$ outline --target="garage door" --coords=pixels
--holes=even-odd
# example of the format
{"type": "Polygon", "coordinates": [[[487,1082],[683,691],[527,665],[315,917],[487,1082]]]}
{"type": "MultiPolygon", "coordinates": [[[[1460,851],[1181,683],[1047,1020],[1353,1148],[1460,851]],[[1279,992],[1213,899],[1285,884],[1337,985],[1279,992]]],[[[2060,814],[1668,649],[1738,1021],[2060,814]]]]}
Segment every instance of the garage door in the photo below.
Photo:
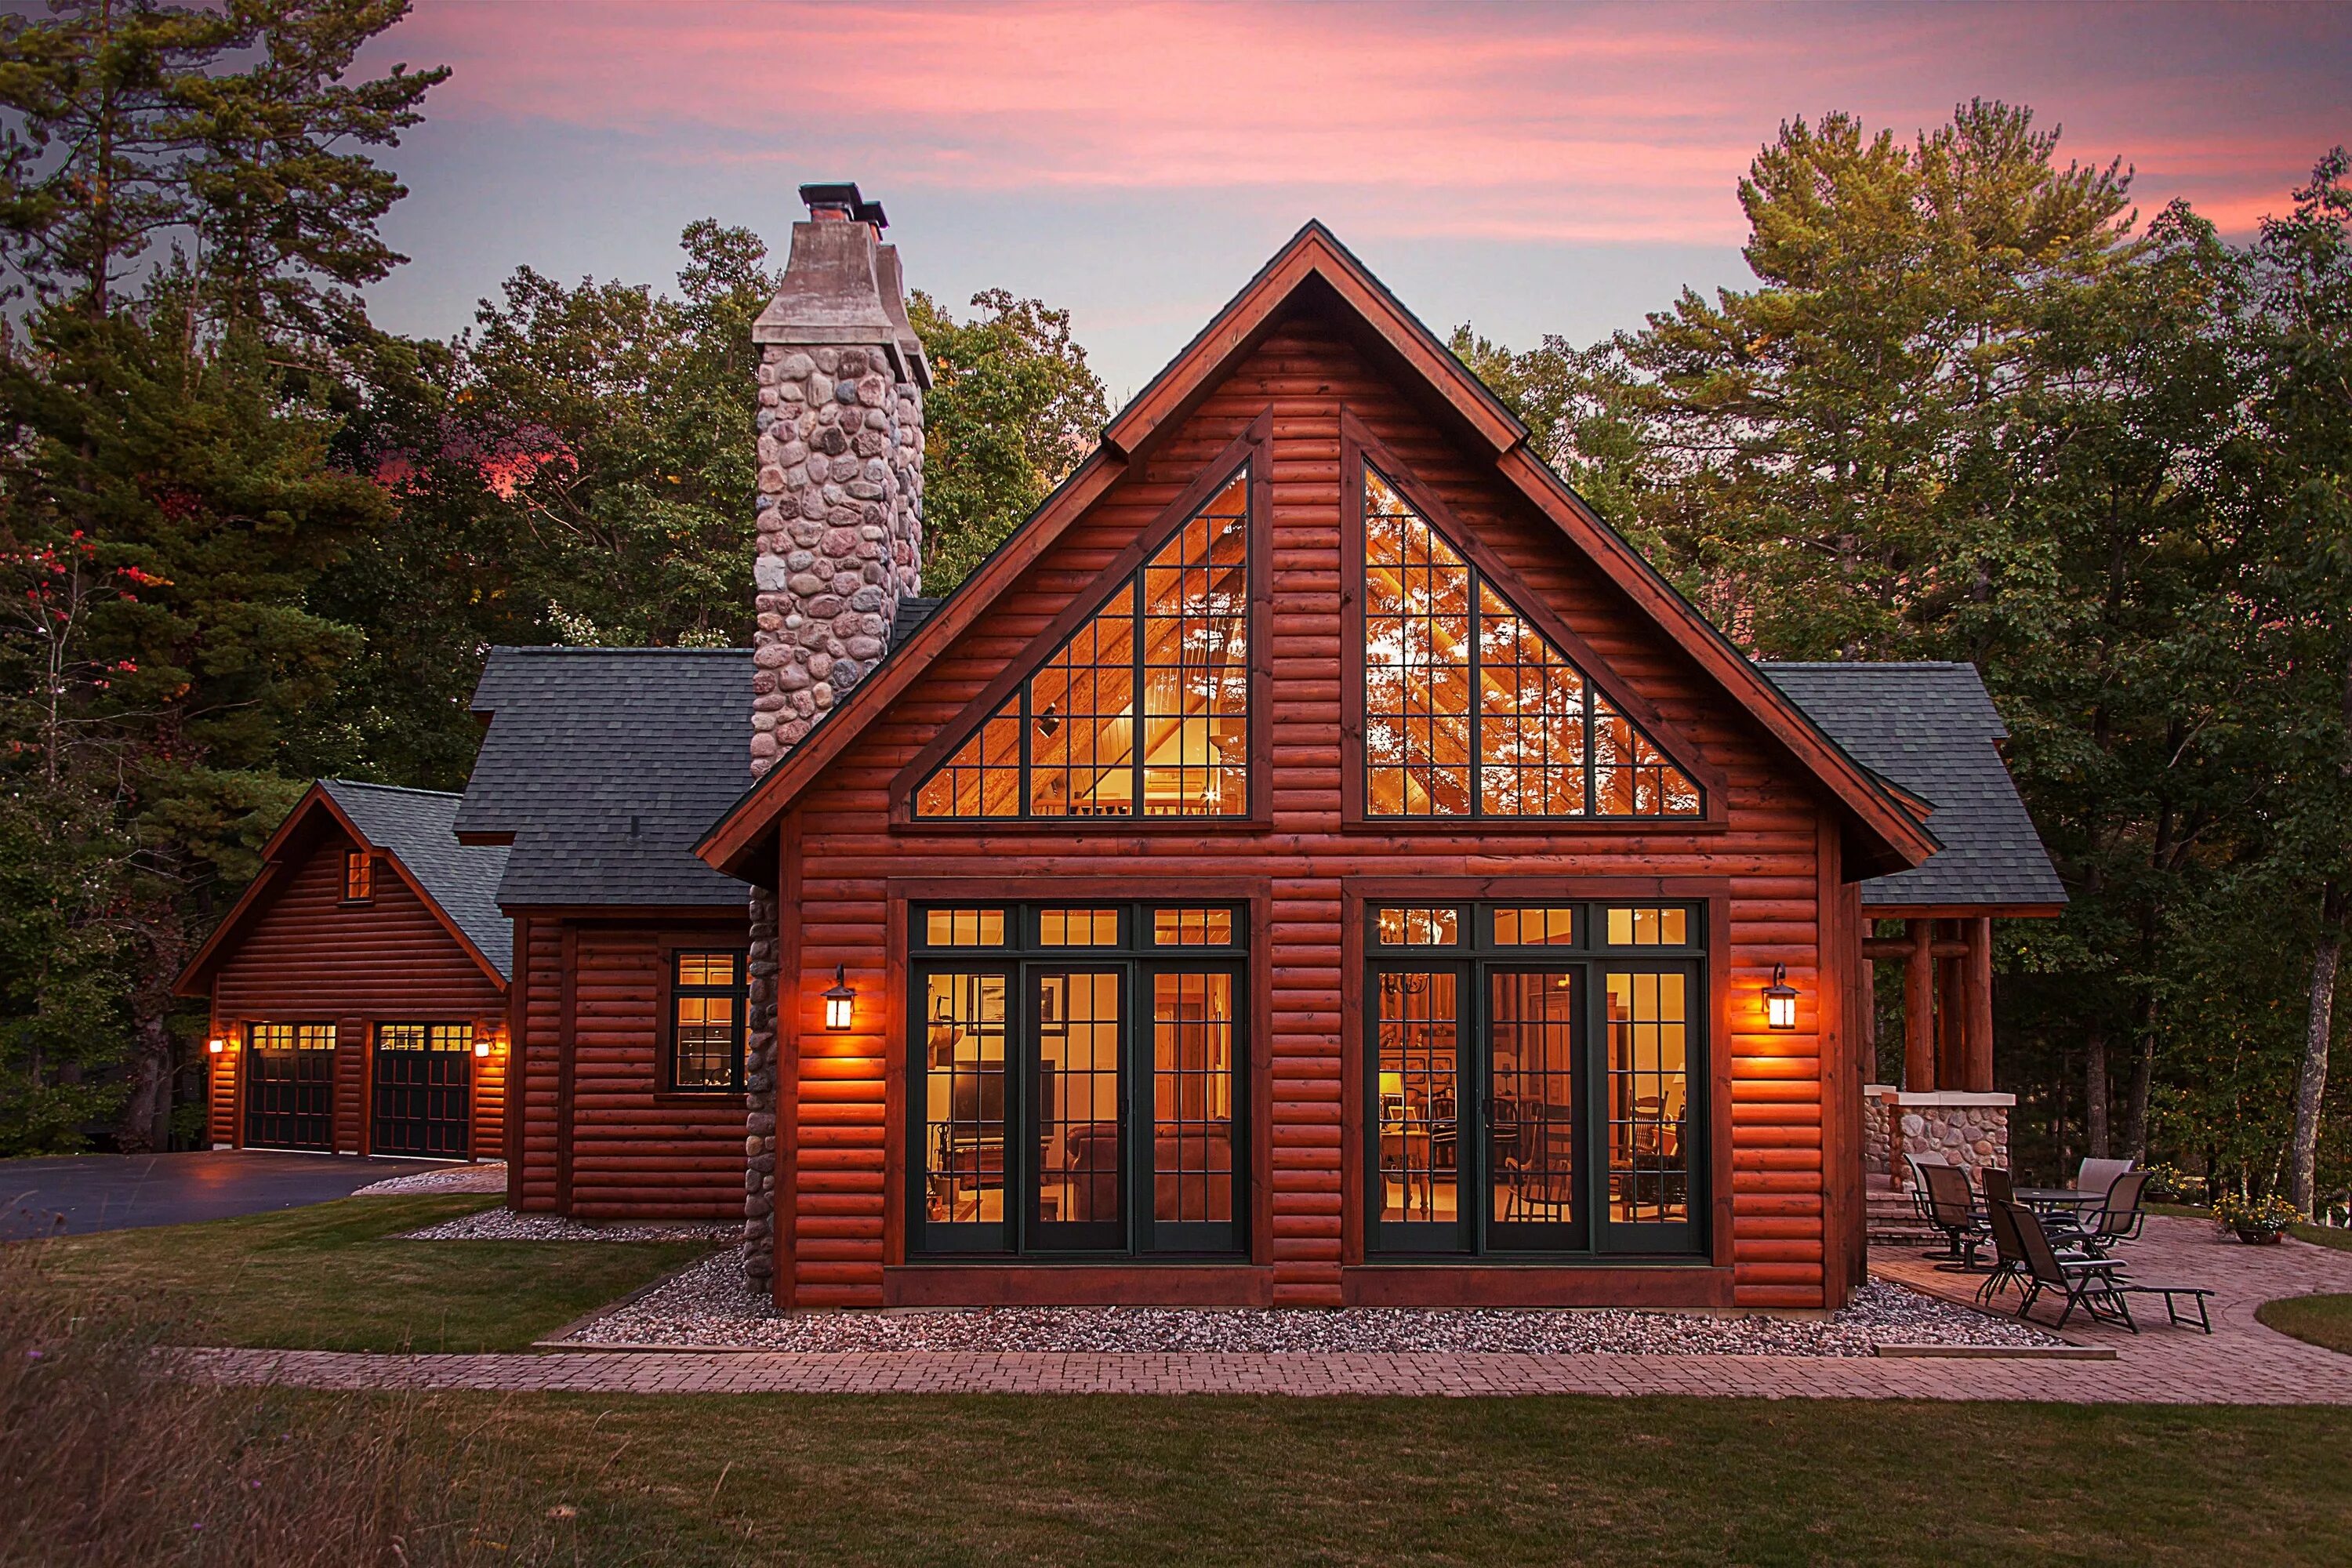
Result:
{"type": "Polygon", "coordinates": [[[256,1023],[247,1025],[245,1062],[246,1144],[250,1147],[327,1151],[331,1149],[335,1028],[329,1023],[256,1023]]]}
{"type": "Polygon", "coordinates": [[[470,1154],[470,1069],[473,1058],[473,1031],[471,1024],[385,1023],[377,1026],[374,1054],[374,1152],[381,1155],[407,1155],[465,1159],[470,1154]]]}

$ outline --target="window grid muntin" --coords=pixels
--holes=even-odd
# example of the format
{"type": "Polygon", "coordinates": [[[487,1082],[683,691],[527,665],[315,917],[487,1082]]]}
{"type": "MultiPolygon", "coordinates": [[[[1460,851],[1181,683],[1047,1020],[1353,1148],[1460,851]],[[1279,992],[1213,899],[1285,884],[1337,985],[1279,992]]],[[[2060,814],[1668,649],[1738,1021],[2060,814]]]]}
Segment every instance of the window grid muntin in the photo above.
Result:
{"type": "Polygon", "coordinates": [[[1456,947],[1461,944],[1462,911],[1455,905],[1384,904],[1374,909],[1372,938],[1379,946],[1419,949],[1456,947]]]}
{"type": "Polygon", "coordinates": [[[668,957],[666,1075],[667,1091],[683,1094],[741,1093],[748,999],[748,953],[745,949],[674,949],[668,957]]]}
{"type": "Polygon", "coordinates": [[[924,982],[926,1034],[923,1083],[924,1214],[928,1224],[1001,1225],[1004,1219],[1007,1047],[1009,1025],[1007,976],[1001,971],[941,969],[929,972],[924,982]]]}
{"type": "MultiPolygon", "coordinates": [[[[1367,818],[1409,821],[1484,817],[1508,820],[1684,821],[1705,816],[1705,796],[1697,784],[1666,757],[1633,721],[1598,694],[1588,673],[1566,657],[1437,527],[1377,465],[1360,461],[1361,557],[1356,566],[1362,584],[1363,632],[1358,652],[1363,700],[1364,795],[1361,805],[1367,818]],[[1465,611],[1465,658],[1458,667],[1464,670],[1467,721],[1463,724],[1465,778],[1447,784],[1465,799],[1462,810],[1376,811],[1377,775],[1411,776],[1410,741],[1415,724],[1433,742],[1436,714],[1413,714],[1409,697],[1390,704],[1399,711],[1384,714],[1375,701],[1374,647],[1377,621],[1400,621],[1416,618],[1433,628],[1439,622],[1434,610],[1419,617],[1375,616],[1372,575],[1375,564],[1393,564],[1433,577],[1442,553],[1446,573],[1459,572],[1465,611]],[[1580,810],[1532,815],[1486,808],[1484,712],[1486,686],[1481,655],[1489,598],[1525,631],[1513,640],[1522,647],[1530,637],[1547,657],[1540,668],[1564,670],[1580,688],[1582,754],[1579,763],[1580,810]],[[1625,780],[1623,795],[1638,803],[1645,784],[1657,798],[1656,811],[1602,812],[1599,727],[1603,718],[1621,727],[1632,762],[1609,766],[1612,778],[1625,780]],[[1412,549],[1400,545],[1398,563],[1375,562],[1380,531],[1405,532],[1407,525],[1416,525],[1428,542],[1416,562],[1412,549]],[[1392,723],[1406,739],[1407,762],[1393,767],[1378,764],[1372,752],[1375,726],[1392,723]],[[1690,809],[1671,814],[1663,809],[1667,799],[1690,802],[1690,809]],[[1376,491],[1391,499],[1390,506],[1376,505],[1376,491]],[[1679,780],[1682,789],[1668,791],[1666,779],[1679,780]]],[[[1530,668],[1523,659],[1514,659],[1515,672],[1530,668]]]]}
{"type": "Polygon", "coordinates": [[[1067,958],[1078,952],[1145,957],[1167,954],[1171,945],[1157,939],[1161,917],[1198,914],[1204,936],[1213,929],[1224,931],[1223,939],[1180,943],[1185,955],[1238,956],[1245,951],[1248,935],[1247,905],[1235,900],[1166,900],[1097,899],[993,902],[966,899],[949,903],[911,902],[908,916],[915,947],[926,955],[964,953],[999,957],[1031,955],[1067,958]],[[1065,944],[1043,941],[1043,915],[1055,910],[1116,915],[1118,936],[1112,943],[1065,944]],[[969,921],[956,925],[950,933],[961,940],[941,941],[933,935],[935,917],[972,913],[1001,918],[1002,940],[971,940],[969,921]]]}
{"type": "Polygon", "coordinates": [[[371,902],[373,899],[373,856],[365,849],[350,849],[345,852],[343,901],[352,903],[371,902]]]}
{"type": "Polygon", "coordinates": [[[1128,944],[1122,940],[1125,909],[1116,905],[1055,905],[1038,908],[1034,913],[1037,925],[1036,945],[1042,948],[1066,949],[1119,948],[1128,944]]]}
{"type": "Polygon", "coordinates": [[[1139,574],[1138,663],[1142,731],[1138,742],[1140,798],[1146,816],[1213,816],[1246,814],[1248,784],[1249,630],[1248,488],[1245,475],[1231,481],[1147,561],[1139,574]],[[1171,764],[1152,762],[1154,725],[1172,721],[1177,756],[1172,767],[1178,801],[1190,800],[1196,777],[1204,796],[1222,807],[1231,793],[1239,796],[1239,810],[1162,811],[1152,806],[1154,780],[1165,782],[1171,764]],[[1174,658],[1154,658],[1157,626],[1168,627],[1174,658]],[[1203,755],[1195,763],[1186,753],[1197,726],[1203,755]],[[1194,696],[1202,701],[1197,716],[1189,701],[1194,696]]]}
{"type": "Polygon", "coordinates": [[[1381,1221],[1392,1224],[1452,1224],[1459,1222],[1459,1127],[1462,1051],[1459,974],[1450,967],[1418,970],[1397,968],[1380,973],[1376,1078],[1376,1130],[1381,1221]],[[1451,1156],[1451,1164],[1440,1166],[1441,1156],[1451,1156]]]}
{"type": "MultiPolygon", "coordinates": [[[[1247,816],[1254,792],[1265,788],[1248,760],[1257,719],[1248,648],[1257,630],[1248,586],[1252,571],[1255,466],[1245,460],[1113,592],[1088,620],[1021,681],[987,721],[914,790],[908,814],[918,821],[1013,819],[1025,821],[1136,820],[1147,797],[1146,763],[1136,723],[1144,717],[1146,669],[1143,633],[1148,574],[1183,570],[1186,544],[1197,521],[1237,521],[1244,547],[1241,560],[1230,567],[1241,584],[1241,648],[1228,665],[1226,679],[1240,692],[1242,761],[1222,770],[1243,777],[1240,797],[1214,812],[1160,814],[1179,820],[1226,820],[1247,816]],[[1058,695],[1036,701],[1035,682],[1108,616],[1126,624],[1130,648],[1127,752],[1129,784],[1126,809],[1116,812],[1036,811],[1038,721],[1049,721],[1057,735],[1073,718],[1058,695]],[[965,805],[975,797],[963,774],[1002,767],[997,750],[982,748],[983,732],[1000,721],[1013,722],[1020,749],[1013,809],[969,811],[965,805]],[[1177,567],[1162,565],[1171,551],[1178,554],[1177,567]],[[1239,500],[1221,510],[1229,496],[1239,500]],[[941,801],[950,809],[933,809],[941,801]]],[[[1066,758],[1059,767],[1047,763],[1047,774],[1069,773],[1066,758]]],[[[1100,689],[1090,684],[1086,689],[1091,700],[1100,689]]],[[[1115,668],[1090,662],[1089,670],[1115,668]]],[[[1099,654],[1098,638],[1089,650],[1099,654]]]]}
{"type": "Polygon", "coordinates": [[[922,910],[922,946],[932,948],[1002,948],[1007,945],[1010,913],[1006,906],[941,906],[922,910]]]}
{"type": "Polygon", "coordinates": [[[1467,1208],[1450,1225],[1445,1215],[1399,1221],[1389,1210],[1390,1186],[1374,1186],[1368,1194],[1371,1245],[1379,1254],[1396,1259],[1514,1257],[1604,1261],[1612,1257],[1704,1257],[1704,1100],[1709,1035],[1706,1005],[1706,908],[1705,902],[1521,899],[1464,903],[1473,939],[1452,951],[1381,943],[1377,901],[1365,903],[1370,1037],[1359,1092],[1368,1095],[1366,1152],[1372,1182],[1388,1183],[1397,1173],[1381,1169],[1381,1084],[1379,1076],[1384,974],[1445,968],[1465,976],[1454,1040],[1457,1079],[1484,1089],[1458,1100],[1455,1131],[1457,1195],[1465,1203],[1483,1186],[1489,1204],[1467,1208]],[[1575,1028],[1589,1031],[1575,1058],[1569,1101],[1573,1141],[1555,1152],[1583,1163],[1570,1173],[1574,1201],[1549,1211],[1497,1193],[1501,1045],[1493,976],[1516,973],[1576,974],[1575,1028]],[[1638,1084],[1622,1094],[1627,1153],[1622,1180],[1612,1173],[1612,1090],[1632,1080],[1611,1077],[1617,1043],[1608,1012],[1608,979],[1631,973],[1664,990],[1680,987],[1680,1018],[1635,1021],[1673,1026],[1680,1066],[1665,1052],[1652,1051],[1627,1069],[1674,1083],[1672,1096],[1638,1084]],[[1496,940],[1496,911],[1528,908],[1570,911],[1578,939],[1573,945],[1530,947],[1496,940]],[[1685,941],[1680,945],[1612,946],[1606,940],[1606,913],[1614,907],[1680,914],[1685,941]],[[1474,1184],[1467,1160],[1485,1160],[1474,1184]],[[1620,1190],[1631,1195],[1630,1205],[1612,1203],[1620,1190]]]}
{"type": "MultiPolygon", "coordinates": [[[[1246,1093],[1247,906],[1237,901],[1066,900],[984,906],[1003,911],[1016,940],[1001,948],[956,951],[928,946],[910,974],[909,1004],[927,1018],[914,1072],[925,1088],[909,1094],[910,1160],[921,1162],[911,1192],[912,1246],[930,1258],[1229,1257],[1246,1249],[1248,1158],[1253,1126],[1246,1093]],[[1124,999],[1119,1045],[1135,1089],[1118,1111],[1123,1170],[1137,1191],[1118,1241],[1104,1240],[1105,1222],[1083,1218],[1065,1228],[1034,1214],[1034,1195],[1052,1180],[1059,1198],[1068,1194],[1066,1173],[1043,1170],[1034,1138],[1035,1050],[1023,1037],[1033,1033],[1040,979],[1099,974],[1117,977],[1124,999]],[[1030,1022],[1009,1011],[1004,1022],[1003,1101],[993,1121],[1007,1149],[1018,1130],[1027,1148],[997,1167],[1018,1172],[1031,1196],[1014,1206],[1011,1185],[1002,1186],[993,1219],[967,1213],[941,1220],[933,1201],[943,1158],[929,1085],[932,1050],[930,989],[940,974],[961,972],[998,975],[1008,997],[1029,994],[1030,1022]],[[1123,942],[1118,948],[1048,948],[1038,940],[1042,910],[1116,910],[1123,942]],[[1198,1046],[1198,1060],[1166,1076],[1178,1114],[1172,1156],[1160,1138],[1162,1023],[1168,1047],[1198,1046]],[[1171,948],[1157,943],[1158,916],[1195,915],[1203,932],[1220,923],[1231,941],[1171,948]],[[1171,984],[1178,997],[1206,1004],[1222,997],[1224,1016],[1160,1018],[1160,1003],[1171,984]],[[1223,1142],[1187,1108],[1225,1110],[1223,1142]],[[1144,1184],[1138,1138],[1150,1138],[1151,1180],[1144,1184]]],[[[909,927],[925,935],[933,910],[975,907],[968,900],[937,906],[910,904],[909,927]]],[[[1090,1155],[1089,1171],[1108,1169],[1090,1155]]]]}
{"type": "Polygon", "coordinates": [[[1676,970],[1608,971],[1604,982],[1607,1008],[1607,1195],[1611,1222],[1620,1225],[1685,1225],[1690,1219],[1689,1090],[1690,989],[1685,976],[1676,970]]]}

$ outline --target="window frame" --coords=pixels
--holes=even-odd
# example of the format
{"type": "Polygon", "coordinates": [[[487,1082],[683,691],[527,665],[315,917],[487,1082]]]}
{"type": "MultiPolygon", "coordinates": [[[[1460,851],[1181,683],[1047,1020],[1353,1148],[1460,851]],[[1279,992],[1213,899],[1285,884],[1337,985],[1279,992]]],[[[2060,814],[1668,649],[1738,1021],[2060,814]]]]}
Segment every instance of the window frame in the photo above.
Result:
{"type": "Polygon", "coordinates": [[[1456,1265],[1538,1262],[1576,1265],[1718,1263],[1724,1230],[1715,1207],[1723,1178],[1714,1141],[1726,1111],[1717,1103],[1717,1057],[1729,1043],[1718,1038],[1716,995],[1720,954],[1708,939],[1724,917],[1714,897],[1676,891],[1617,896],[1525,891],[1500,886],[1474,896],[1432,896],[1405,888],[1360,894],[1352,910],[1360,947],[1357,1142],[1364,1259],[1367,1263],[1456,1265]],[[1579,994],[1573,1062],[1575,1209],[1570,1219],[1531,1225],[1489,1214],[1492,1110],[1486,1086],[1491,1070],[1490,975],[1573,971],[1579,994]],[[1680,1222],[1626,1222],[1611,1218],[1607,1097],[1610,1062],[1605,977],[1612,970],[1679,973],[1686,985],[1685,1068],[1685,1219],[1680,1222]],[[1451,1222],[1384,1219],[1379,1041],[1381,976],[1384,972],[1441,972],[1456,975],[1454,1077],[1456,1215],[1451,1222]],[[1686,940],[1679,944],[1611,944],[1606,939],[1608,909],[1627,907],[1684,910],[1686,940]],[[1379,934],[1381,910],[1403,906],[1454,909],[1461,936],[1453,944],[1382,943],[1379,934]],[[1497,909],[1572,909],[1575,930],[1570,943],[1504,945],[1493,937],[1497,909]]]}
{"type": "Polygon", "coordinates": [[[1351,411],[1341,410],[1341,824],[1349,831],[1427,836],[1511,834],[1712,833],[1727,829],[1727,780],[1642,696],[1625,685],[1585,638],[1579,635],[1351,411]],[[1470,812],[1450,816],[1386,816],[1370,812],[1367,729],[1365,476],[1367,468],[1379,474],[1465,563],[1473,576],[1469,781],[1470,812]],[[1606,699],[1699,793],[1700,811],[1689,816],[1544,816],[1487,814],[1479,809],[1477,727],[1481,706],[1475,683],[1477,586],[1488,585],[1578,671],[1584,684],[1587,741],[1583,768],[1588,808],[1597,804],[1597,772],[1591,743],[1593,700],[1606,699]]]}
{"type": "Polygon", "coordinates": [[[661,976],[656,1086],[658,1098],[698,1103],[740,1101],[744,1096],[749,1003],[748,947],[734,946],[728,938],[680,937],[666,939],[660,944],[661,976]],[[735,1001],[730,1081],[726,1086],[681,1085],[677,1082],[677,1001],[686,996],[710,996],[729,995],[735,1001]],[[736,982],[730,987],[684,986],[677,980],[679,957],[697,953],[731,955],[735,961],[736,982]]]}
{"type": "Polygon", "coordinates": [[[362,907],[375,902],[375,884],[376,855],[369,848],[347,847],[343,852],[341,891],[339,903],[347,907],[362,907]],[[352,891],[355,869],[358,873],[359,892],[352,891]]]}
{"type": "Polygon", "coordinates": [[[904,1110],[905,1258],[919,1264],[1099,1262],[1144,1265],[1245,1264],[1251,1260],[1257,1183],[1252,997],[1254,907],[1250,898],[1229,895],[1135,897],[1085,894],[1062,899],[919,899],[905,903],[904,1110]],[[1122,1215],[1115,1237],[1103,1226],[1046,1221],[1031,1214],[1044,1182],[1033,1128],[1040,1117],[1036,1001],[1044,976],[1080,973],[1115,973],[1120,997],[1122,1215]],[[929,1217],[928,1010],[929,982],[937,973],[1001,976],[1004,996],[1000,1222],[935,1222],[929,1217]],[[1158,1171],[1153,988],[1157,975],[1214,973],[1229,979],[1229,1221],[1162,1221],[1154,1215],[1154,1184],[1158,1171]],[[1048,946],[1040,939],[1041,910],[1117,910],[1119,941],[1116,946],[1048,946]],[[926,917],[931,910],[976,908],[1004,911],[1006,941],[1002,945],[929,943],[926,917]],[[1232,938],[1223,943],[1158,943],[1153,915],[1162,909],[1228,910],[1232,938]]]}
{"type": "MultiPolygon", "coordinates": [[[[1270,405],[1206,465],[1181,495],[1160,510],[1130,544],[1100,572],[898,772],[889,787],[889,827],[893,833],[994,833],[1039,831],[1057,834],[1139,836],[1261,831],[1272,824],[1269,769],[1272,601],[1272,410],[1270,405]],[[1102,612],[1119,592],[1140,594],[1141,574],[1153,556],[1238,475],[1247,482],[1246,623],[1248,630],[1245,804],[1238,815],[1153,816],[1141,814],[1140,756],[1136,757],[1138,813],[1125,816],[1039,816],[1030,814],[1032,717],[1026,705],[1029,684],[1071,636],[1102,612]],[[914,808],[924,784],[1010,702],[1013,708],[1019,741],[1019,813],[999,816],[920,816],[914,808]]],[[[1141,618],[1139,614],[1135,660],[1141,702],[1141,618]]]]}

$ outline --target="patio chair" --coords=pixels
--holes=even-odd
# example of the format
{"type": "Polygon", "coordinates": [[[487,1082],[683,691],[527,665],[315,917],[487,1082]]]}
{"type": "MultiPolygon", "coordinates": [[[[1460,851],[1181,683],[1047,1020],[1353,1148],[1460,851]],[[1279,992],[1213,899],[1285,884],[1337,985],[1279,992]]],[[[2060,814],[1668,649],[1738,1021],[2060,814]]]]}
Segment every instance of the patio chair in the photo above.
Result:
{"type": "Polygon", "coordinates": [[[2061,1292],[2067,1302],[2055,1326],[2062,1330],[2078,1306],[2095,1321],[2118,1321],[2137,1335],[2137,1331],[2116,1276],[2118,1265],[2110,1259],[2060,1258],[2037,1215],[2021,1205],[2009,1204],[2002,1209],[2016,1235],[2024,1261],[2027,1289],[2017,1316],[2024,1319],[2045,1289],[2061,1292]]]}
{"type": "Polygon", "coordinates": [[[1945,1163],[1940,1155],[1916,1155],[1905,1154],[1904,1158],[1911,1175],[1910,1195],[1916,1214],[1923,1224],[1932,1224],[1931,1210],[1925,1167],[1931,1164],[1940,1164],[1945,1163]]]}
{"type": "Polygon", "coordinates": [[[1927,1221],[1947,1237],[1948,1250],[1922,1255],[1930,1258],[1949,1260],[1938,1263],[1938,1271],[1972,1272],[1976,1269],[1976,1250],[1990,1235],[1964,1171],[1946,1163],[1920,1166],[1929,1194],[1927,1221]]]}
{"type": "Polygon", "coordinates": [[[2079,1192],[2105,1194],[2117,1179],[2132,1169],[2134,1162],[2129,1159],[2102,1159],[2086,1157],[2081,1163],[2074,1186],[2079,1192]]]}
{"type": "Polygon", "coordinates": [[[1986,1166],[1979,1172],[1982,1194],[1988,1205],[2014,1201],[2014,1191],[2011,1173],[2003,1167],[1986,1166]]]}
{"type": "Polygon", "coordinates": [[[2095,1255],[2102,1255],[2117,1243],[2139,1239],[2147,1217],[2142,1198],[2150,1177],[2147,1172],[2127,1171],[2116,1180],[2099,1209],[2083,1214],[2072,1221],[2054,1219],[2046,1227],[2054,1241],[2078,1246],[2095,1255]]]}
{"type": "MultiPolygon", "coordinates": [[[[2032,1276],[2024,1244],[2010,1211],[2020,1206],[2008,1197],[1997,1195],[1989,1190],[1986,1217],[1996,1253],[1996,1268],[1975,1293],[1979,1304],[1988,1306],[2013,1284],[2021,1289],[2031,1281],[2032,1276]]],[[[2084,1253],[2058,1245],[2053,1238],[2053,1247],[2061,1264],[2087,1260],[2084,1253]]],[[[2005,1173],[1990,1169],[1986,1172],[1988,1190],[1992,1187],[1994,1175],[2007,1176],[2005,1173]]]]}

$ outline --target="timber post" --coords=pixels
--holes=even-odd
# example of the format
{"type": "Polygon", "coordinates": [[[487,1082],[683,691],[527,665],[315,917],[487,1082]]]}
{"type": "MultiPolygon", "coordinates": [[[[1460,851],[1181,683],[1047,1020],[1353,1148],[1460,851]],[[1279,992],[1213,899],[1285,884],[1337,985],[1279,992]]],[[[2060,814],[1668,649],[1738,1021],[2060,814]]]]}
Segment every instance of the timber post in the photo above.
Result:
{"type": "Polygon", "coordinates": [[[1910,944],[1905,969],[1905,1089],[1915,1093],[1937,1088],[1934,1027],[1935,996],[1934,921],[1914,918],[1906,923],[1910,944]]]}

